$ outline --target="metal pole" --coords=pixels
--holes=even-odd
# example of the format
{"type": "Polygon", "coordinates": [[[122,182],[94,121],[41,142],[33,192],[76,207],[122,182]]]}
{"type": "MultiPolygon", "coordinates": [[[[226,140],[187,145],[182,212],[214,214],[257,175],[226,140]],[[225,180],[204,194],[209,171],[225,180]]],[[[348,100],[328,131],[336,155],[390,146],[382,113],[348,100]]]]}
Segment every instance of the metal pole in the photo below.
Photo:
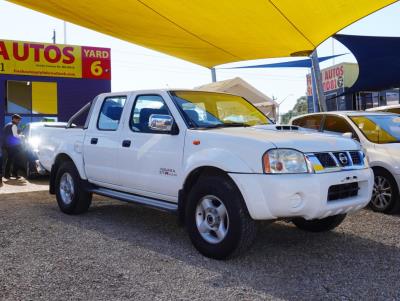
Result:
{"type": "Polygon", "coordinates": [[[318,99],[316,91],[316,83],[315,79],[314,74],[312,71],[312,67],[311,69],[311,76],[312,94],[313,112],[320,112],[320,108],[319,106],[318,99]]]}
{"type": "MultiPolygon", "coordinates": [[[[326,112],[327,110],[326,100],[323,89],[322,79],[317,52],[317,50],[314,50],[311,55],[310,57],[312,62],[312,67],[311,72],[314,76],[315,80],[315,90],[319,105],[322,112],[326,112]]],[[[314,95],[314,90],[313,93],[314,95]]]]}
{"type": "Polygon", "coordinates": [[[57,30],[53,29],[53,37],[52,38],[53,44],[56,44],[56,31],[57,30]]]}
{"type": "Polygon", "coordinates": [[[67,26],[66,21],[63,22],[64,32],[64,44],[67,44],[67,26]]]}
{"type": "Polygon", "coordinates": [[[216,82],[217,78],[216,77],[216,72],[215,68],[211,68],[211,72],[212,82],[216,82]]]}

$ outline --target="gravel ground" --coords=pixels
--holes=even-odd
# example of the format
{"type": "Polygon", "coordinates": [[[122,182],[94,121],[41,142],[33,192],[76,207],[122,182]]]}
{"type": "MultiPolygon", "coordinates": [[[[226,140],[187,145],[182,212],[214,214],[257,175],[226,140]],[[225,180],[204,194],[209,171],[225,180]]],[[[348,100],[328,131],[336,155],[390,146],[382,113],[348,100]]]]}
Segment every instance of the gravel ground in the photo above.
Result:
{"type": "Polygon", "coordinates": [[[30,193],[0,194],[0,300],[7,300],[245,300],[319,300],[323,299],[340,300],[400,300],[400,217],[383,215],[364,210],[346,219],[344,223],[333,232],[322,234],[305,233],[286,223],[260,224],[258,239],[253,248],[241,257],[228,261],[216,261],[202,257],[192,246],[183,228],[178,227],[174,216],[144,208],[99,197],[95,197],[89,213],[79,216],[67,216],[59,211],[53,196],[44,191],[30,193]]]}

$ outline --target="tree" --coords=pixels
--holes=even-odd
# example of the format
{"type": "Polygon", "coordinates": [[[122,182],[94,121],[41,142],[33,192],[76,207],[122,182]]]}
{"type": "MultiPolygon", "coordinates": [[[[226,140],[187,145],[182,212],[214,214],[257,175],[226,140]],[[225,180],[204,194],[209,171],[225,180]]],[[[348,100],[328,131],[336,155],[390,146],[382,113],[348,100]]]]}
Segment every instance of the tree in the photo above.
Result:
{"type": "Polygon", "coordinates": [[[303,97],[298,98],[295,105],[294,105],[293,109],[290,110],[286,113],[281,116],[281,123],[283,124],[287,124],[290,120],[293,117],[308,113],[308,106],[307,97],[305,96],[301,96],[303,97]]]}

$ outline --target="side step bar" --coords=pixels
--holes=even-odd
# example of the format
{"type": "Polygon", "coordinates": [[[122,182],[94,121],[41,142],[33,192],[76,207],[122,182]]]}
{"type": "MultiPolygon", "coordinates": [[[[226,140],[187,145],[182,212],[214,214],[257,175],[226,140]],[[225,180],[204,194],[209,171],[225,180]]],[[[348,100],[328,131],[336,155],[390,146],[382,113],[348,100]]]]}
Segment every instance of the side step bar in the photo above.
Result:
{"type": "Polygon", "coordinates": [[[173,213],[178,213],[178,204],[166,201],[154,199],[142,196],[127,193],[104,188],[97,187],[89,189],[89,193],[90,192],[115,199],[123,201],[142,205],[148,207],[156,209],[173,213]]]}

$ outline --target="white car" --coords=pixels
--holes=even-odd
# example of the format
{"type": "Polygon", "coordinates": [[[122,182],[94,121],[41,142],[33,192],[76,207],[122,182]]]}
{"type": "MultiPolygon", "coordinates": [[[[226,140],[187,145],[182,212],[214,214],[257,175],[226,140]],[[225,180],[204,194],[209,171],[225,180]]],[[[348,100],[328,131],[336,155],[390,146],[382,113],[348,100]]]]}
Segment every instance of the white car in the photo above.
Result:
{"type": "Polygon", "coordinates": [[[337,133],[342,134],[346,133],[354,139],[360,142],[367,156],[370,166],[373,170],[375,175],[373,194],[371,199],[370,206],[373,210],[381,212],[390,213],[397,212],[400,208],[399,187],[400,189],[400,115],[392,113],[368,112],[358,111],[354,112],[339,111],[335,112],[329,112],[309,114],[293,118],[290,123],[301,127],[308,128],[331,134],[337,133]]]}
{"type": "Polygon", "coordinates": [[[368,109],[365,111],[372,112],[384,112],[400,114],[400,104],[396,104],[398,105],[394,105],[382,106],[368,109]]]}
{"type": "Polygon", "coordinates": [[[73,117],[65,128],[42,128],[39,160],[50,173],[50,192],[55,194],[60,209],[67,214],[76,214],[88,211],[93,193],[176,213],[186,226],[194,246],[204,255],[214,258],[227,258],[247,248],[255,238],[257,220],[272,220],[284,219],[292,222],[299,228],[310,231],[328,231],[339,225],[348,213],[356,211],[364,207],[372,196],[373,176],[359,144],[351,139],[330,137],[319,133],[309,133],[296,127],[274,125],[258,109],[241,97],[228,94],[194,91],[160,90],[148,90],[120,93],[101,94],[73,117]],[[333,166],[323,159],[331,153],[353,159],[347,164],[333,166]],[[86,115],[86,122],[76,122],[86,115]]]}

